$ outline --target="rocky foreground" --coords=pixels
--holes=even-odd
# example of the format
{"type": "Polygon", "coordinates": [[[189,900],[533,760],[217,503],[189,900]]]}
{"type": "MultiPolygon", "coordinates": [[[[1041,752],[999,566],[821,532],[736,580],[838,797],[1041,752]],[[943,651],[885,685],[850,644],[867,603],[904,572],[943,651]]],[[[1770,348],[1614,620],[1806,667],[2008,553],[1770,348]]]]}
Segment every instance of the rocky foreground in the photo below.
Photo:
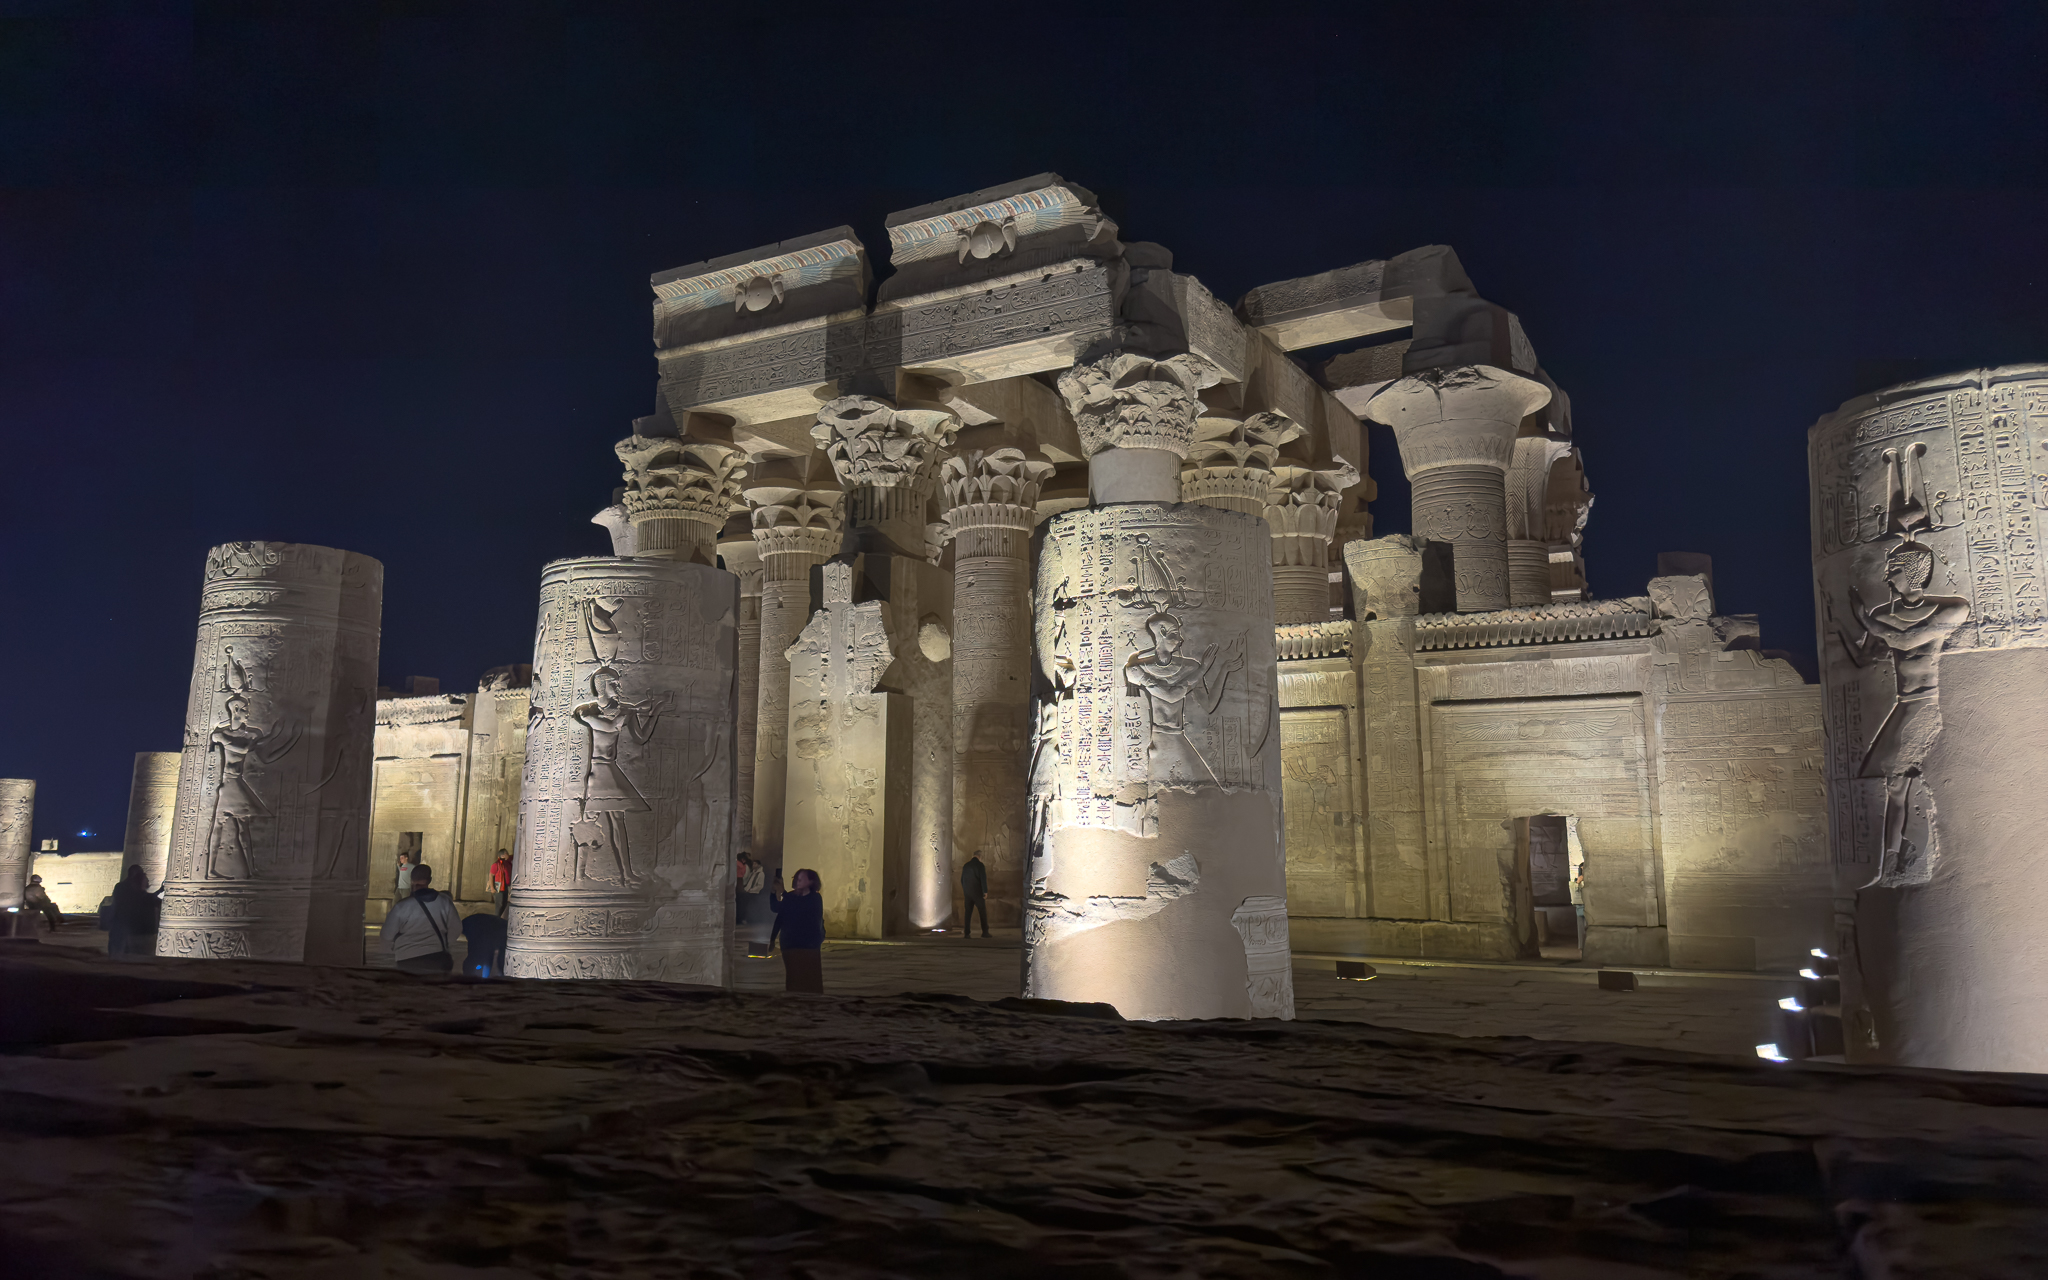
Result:
{"type": "Polygon", "coordinates": [[[0,947],[1,1252],[10,1274],[52,1277],[584,1277],[588,1276],[1371,1277],[2038,1277],[2048,1274],[2048,1080],[1768,1063],[1608,1045],[1456,1038],[1338,1022],[1127,1024],[1100,1010],[937,995],[857,999],[769,996],[635,983],[440,983],[369,970],[175,960],[122,965],[18,942],[0,947]]]}

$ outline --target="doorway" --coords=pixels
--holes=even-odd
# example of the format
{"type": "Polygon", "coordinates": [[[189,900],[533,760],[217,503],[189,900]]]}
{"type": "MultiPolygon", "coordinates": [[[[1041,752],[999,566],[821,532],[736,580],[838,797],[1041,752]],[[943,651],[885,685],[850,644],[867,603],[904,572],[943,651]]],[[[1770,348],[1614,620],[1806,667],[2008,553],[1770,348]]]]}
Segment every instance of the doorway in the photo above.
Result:
{"type": "Polygon", "coordinates": [[[1524,954],[1551,960],[1578,960],[1584,957],[1571,890],[1572,868],[1570,830],[1571,819],[1564,815],[1548,814],[1518,819],[1518,895],[1525,902],[1518,931],[1524,941],[1524,954]]]}

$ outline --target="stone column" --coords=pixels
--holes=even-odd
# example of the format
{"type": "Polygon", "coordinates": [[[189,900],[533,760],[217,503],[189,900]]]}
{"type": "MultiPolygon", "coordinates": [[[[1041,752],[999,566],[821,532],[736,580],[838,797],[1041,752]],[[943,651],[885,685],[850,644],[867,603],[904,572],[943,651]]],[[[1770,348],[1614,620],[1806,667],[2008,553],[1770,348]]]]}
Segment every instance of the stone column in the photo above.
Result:
{"type": "Polygon", "coordinates": [[[931,563],[926,512],[935,489],[942,455],[958,433],[958,419],[944,410],[896,407],[874,397],[855,395],[832,400],[821,408],[811,432],[846,491],[847,552],[858,557],[856,591],[884,603],[883,618],[895,658],[887,690],[909,696],[912,733],[909,836],[902,884],[888,886],[887,928],[893,931],[942,927],[953,913],[953,779],[951,635],[954,591],[948,573],[931,563]]]}
{"type": "Polygon", "coordinates": [[[1114,354],[1064,373],[1059,383],[1091,459],[1114,464],[1090,478],[1095,505],[1048,520],[1040,558],[1034,622],[1036,722],[1031,771],[1032,854],[1025,922],[1025,993],[1030,996],[1112,1003],[1128,1018],[1291,1017],[1270,540],[1258,514],[1179,502],[1180,465],[1194,441],[1198,389],[1216,375],[1200,358],[1114,354]]]}
{"type": "Polygon", "coordinates": [[[1340,517],[1344,490],[1357,483],[1359,472],[1339,456],[1338,467],[1320,471],[1293,465],[1278,467],[1264,516],[1271,531],[1276,625],[1286,625],[1330,622],[1330,548],[1340,517]]]}
{"type": "Polygon", "coordinates": [[[1849,1061],[1999,1072],[2048,1072],[2048,931],[2041,928],[2041,833],[2048,828],[2048,616],[2041,585],[2048,576],[2048,496],[2040,475],[2048,438],[2048,364],[1976,370],[1889,388],[1846,403],[1809,430],[1814,579],[1827,749],[1825,774],[1839,936],[1815,944],[1839,960],[1844,1039],[1849,1061]]]}
{"type": "Polygon", "coordinates": [[[737,579],[715,568],[667,558],[596,557],[552,562],[543,572],[510,917],[506,973],[516,977],[649,979],[727,986],[733,919],[737,579]]]}
{"type": "Polygon", "coordinates": [[[1550,604],[1552,597],[1547,507],[1552,463],[1571,449],[1568,442],[1543,436],[1516,438],[1506,484],[1507,545],[1510,604],[1518,607],[1550,604]]]}
{"type": "Polygon", "coordinates": [[[954,843],[961,860],[978,851],[988,874],[990,915],[995,925],[1013,927],[1021,924],[1029,788],[1031,601],[1029,546],[1040,486],[1055,472],[1052,463],[1032,460],[1017,448],[967,453],[945,461],[943,475],[947,530],[954,547],[954,637],[952,669],[954,843]]]}
{"type": "Polygon", "coordinates": [[[152,890],[163,882],[168,862],[173,822],[175,815],[181,752],[144,752],[136,754],[124,844],[123,875],[128,865],[140,865],[152,890]]]}
{"type": "Polygon", "coordinates": [[[28,779],[0,779],[0,911],[17,909],[21,906],[33,859],[32,842],[35,781],[28,779]]]}
{"type": "Polygon", "coordinates": [[[367,853],[383,567],[370,557],[320,546],[246,541],[215,547],[207,558],[158,945],[158,955],[361,964],[367,853]]]}
{"type": "MultiPolygon", "coordinates": [[[[632,529],[633,556],[683,560],[706,565],[715,564],[715,541],[739,497],[740,484],[747,473],[744,453],[732,445],[684,437],[644,436],[636,433],[613,446],[625,470],[626,487],[620,499],[632,529]]],[[[604,512],[594,522],[606,523],[604,512]]]]}
{"type": "Polygon", "coordinates": [[[1550,399],[1546,385],[1484,364],[1426,369],[1389,384],[1365,405],[1366,417],[1394,428],[1405,472],[1412,485],[1414,534],[1419,538],[1451,544],[1458,612],[1483,612],[1508,608],[1510,601],[1507,547],[1506,475],[1522,420],[1550,399]]]}
{"type": "Polygon", "coordinates": [[[736,744],[737,786],[735,806],[735,849],[753,850],[754,799],[761,662],[761,608],[764,571],[758,547],[749,531],[720,542],[718,550],[727,570],[737,575],[740,582],[737,629],[738,690],[736,744]]]}
{"type": "Polygon", "coordinates": [[[810,571],[838,551],[841,541],[841,495],[835,490],[762,488],[746,490],[762,572],[759,610],[757,740],[753,782],[752,852],[770,869],[783,866],[790,675],[787,653],[810,617],[810,571]]]}

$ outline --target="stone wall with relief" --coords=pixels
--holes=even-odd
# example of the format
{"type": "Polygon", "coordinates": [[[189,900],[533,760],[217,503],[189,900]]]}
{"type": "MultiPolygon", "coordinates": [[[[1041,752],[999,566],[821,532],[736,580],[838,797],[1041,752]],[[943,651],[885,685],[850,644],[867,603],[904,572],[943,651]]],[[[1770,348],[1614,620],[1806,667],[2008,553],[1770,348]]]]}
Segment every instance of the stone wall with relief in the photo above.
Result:
{"type": "Polygon", "coordinates": [[[532,668],[531,706],[511,896],[507,974],[520,977],[649,979],[726,985],[732,924],[738,578],[719,569],[678,561],[591,558],[553,562],[544,570],[532,668]]]}
{"type": "Polygon", "coordinates": [[[1972,371],[1895,387],[1850,401],[1809,431],[1814,582],[1823,680],[1830,858],[1842,919],[1844,1010],[1851,1059],[1989,1070],[2048,1071],[2048,936],[2038,926],[2038,837],[2048,821],[2048,630],[2041,531],[2048,514],[2048,364],[1972,371]]]}
{"type": "Polygon", "coordinates": [[[1278,669],[1282,778],[1286,830],[1288,910],[1291,917],[1360,917],[1369,914],[1370,897],[1365,856],[1365,804],[1357,673],[1346,655],[1282,661],[1278,669]]]}
{"type": "Polygon", "coordinates": [[[432,867],[435,888],[445,891],[458,884],[460,855],[463,849],[463,804],[467,788],[473,700],[469,694],[386,698],[377,702],[365,923],[380,924],[396,901],[396,860],[401,851],[412,854],[413,863],[432,867]]]}
{"type": "Polygon", "coordinates": [[[359,964],[383,569],[375,559],[322,546],[247,541],[215,547],[207,556],[158,948],[160,955],[359,964]]]}

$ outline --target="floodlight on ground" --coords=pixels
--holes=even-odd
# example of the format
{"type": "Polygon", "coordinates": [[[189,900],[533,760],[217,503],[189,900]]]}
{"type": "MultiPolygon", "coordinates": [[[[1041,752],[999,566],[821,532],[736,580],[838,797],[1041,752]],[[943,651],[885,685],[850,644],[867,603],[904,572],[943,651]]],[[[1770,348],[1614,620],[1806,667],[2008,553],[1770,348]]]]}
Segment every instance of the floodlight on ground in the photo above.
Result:
{"type": "Polygon", "coordinates": [[[1787,997],[1779,1000],[1778,1005],[1781,1009],[1794,1012],[1804,1012],[1804,1006],[1800,1004],[1796,997],[1787,997]]]}
{"type": "Polygon", "coordinates": [[[1809,950],[1811,956],[1821,959],[1829,959],[1833,958],[1828,953],[1818,948],[1814,948],[1809,950]]]}
{"type": "Polygon", "coordinates": [[[1755,1052],[1759,1058],[1776,1062],[1785,1062],[1791,1059],[1780,1053],[1778,1044],[1773,1043],[1755,1045],[1755,1052]]]}
{"type": "Polygon", "coordinates": [[[1802,968],[1799,972],[1800,977],[1810,980],[1816,981],[1820,979],[1821,975],[1812,968],[1802,968]]]}

